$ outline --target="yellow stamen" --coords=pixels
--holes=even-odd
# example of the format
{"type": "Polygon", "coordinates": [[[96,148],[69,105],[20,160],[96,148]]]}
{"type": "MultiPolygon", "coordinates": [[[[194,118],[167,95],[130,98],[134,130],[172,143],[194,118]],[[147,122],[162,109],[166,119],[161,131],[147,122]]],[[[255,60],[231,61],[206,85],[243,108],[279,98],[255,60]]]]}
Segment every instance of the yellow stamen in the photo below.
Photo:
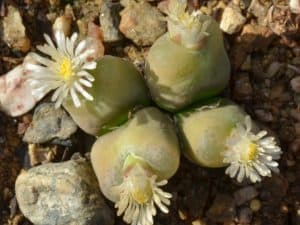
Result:
{"type": "Polygon", "coordinates": [[[250,160],[250,161],[254,160],[257,154],[257,145],[253,143],[250,143],[248,150],[248,160],[250,160]]]}
{"type": "Polygon", "coordinates": [[[61,65],[60,66],[60,74],[64,80],[69,80],[71,77],[73,72],[72,69],[72,65],[70,59],[66,58],[65,57],[62,61],[61,65]]]}
{"type": "Polygon", "coordinates": [[[131,190],[131,194],[135,201],[140,204],[143,204],[147,202],[151,199],[153,194],[151,185],[148,179],[147,178],[137,177],[135,176],[131,178],[131,184],[132,188],[131,190]]]}

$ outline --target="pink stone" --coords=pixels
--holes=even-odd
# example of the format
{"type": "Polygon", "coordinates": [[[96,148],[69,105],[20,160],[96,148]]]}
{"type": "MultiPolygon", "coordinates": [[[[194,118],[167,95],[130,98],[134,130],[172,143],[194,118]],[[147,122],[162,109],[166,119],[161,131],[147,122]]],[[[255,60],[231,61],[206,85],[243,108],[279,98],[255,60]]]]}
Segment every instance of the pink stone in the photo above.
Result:
{"type": "MultiPolygon", "coordinates": [[[[26,70],[25,72],[22,64],[16,67],[4,75],[0,76],[0,110],[5,112],[7,114],[14,117],[22,115],[31,110],[40,99],[36,99],[32,94],[32,89],[27,81],[26,70]]],[[[27,56],[24,61],[32,60],[28,58],[31,56],[27,56]]]]}

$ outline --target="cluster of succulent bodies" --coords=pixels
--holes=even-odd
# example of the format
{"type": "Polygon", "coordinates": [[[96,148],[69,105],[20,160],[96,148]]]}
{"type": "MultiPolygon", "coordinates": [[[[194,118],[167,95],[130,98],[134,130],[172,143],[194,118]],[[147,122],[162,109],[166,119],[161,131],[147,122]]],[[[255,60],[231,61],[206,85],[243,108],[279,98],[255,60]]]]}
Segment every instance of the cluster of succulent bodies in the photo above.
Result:
{"type": "Polygon", "coordinates": [[[91,149],[91,161],[102,192],[108,199],[114,202],[118,215],[122,215],[125,222],[134,225],[151,225],[157,208],[167,214],[170,202],[171,194],[162,190],[168,179],[174,175],[179,166],[180,152],[193,162],[201,166],[214,168],[227,167],[225,173],[241,182],[245,179],[255,182],[261,181],[262,177],[271,175],[272,170],[276,173],[281,152],[273,137],[267,136],[267,131],[259,131],[258,127],[241,108],[229,100],[215,97],[227,86],[230,73],[230,63],[224,48],[222,34],[216,22],[210,17],[196,11],[191,13],[186,11],[186,0],[171,0],[166,10],[168,27],[168,32],[157,40],[150,49],[147,57],[144,78],[131,63],[117,57],[105,56],[96,62],[89,60],[94,49],[87,48],[88,44],[85,40],[78,42],[76,33],[69,38],[58,31],[55,35],[56,44],[45,34],[47,44],[37,47],[40,51],[50,57],[43,57],[32,53],[33,62],[28,62],[25,66],[34,95],[39,96],[54,90],[52,99],[57,107],[63,106],[70,114],[76,123],[86,132],[99,137],[91,149]]]}

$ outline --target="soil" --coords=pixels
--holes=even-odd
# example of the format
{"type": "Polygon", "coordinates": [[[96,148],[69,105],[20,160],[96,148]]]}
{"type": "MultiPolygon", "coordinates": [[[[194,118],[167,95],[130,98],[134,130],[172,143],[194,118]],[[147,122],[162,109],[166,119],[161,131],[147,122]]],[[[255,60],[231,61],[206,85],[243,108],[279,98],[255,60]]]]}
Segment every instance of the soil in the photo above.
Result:
{"type": "MultiPolygon", "coordinates": [[[[163,224],[176,225],[182,224],[207,225],[221,224],[228,225],[240,224],[271,225],[300,225],[300,95],[291,86],[291,80],[299,74],[300,41],[300,33],[297,16],[287,13],[281,8],[276,8],[278,15],[273,17],[272,23],[276,24],[274,29],[270,21],[262,25],[255,16],[247,16],[247,21],[239,32],[232,35],[225,35],[226,44],[232,65],[231,79],[230,86],[224,93],[243,107],[257,121],[279,139],[283,153],[280,163],[280,174],[266,179],[261,183],[253,185],[247,183],[239,184],[224,175],[224,169],[205,169],[192,164],[183,158],[179,171],[170,181],[167,188],[173,195],[169,214],[159,213],[155,220],[157,225],[163,224]],[[234,194],[245,186],[252,186],[259,192],[255,198],[262,206],[257,210],[250,210],[250,216],[246,213],[253,202],[249,200],[238,206],[233,204],[234,212],[229,212],[226,208],[234,199],[234,194]],[[282,66],[274,74],[270,72],[278,63],[282,66]],[[280,26],[287,29],[277,31],[280,26]],[[251,27],[254,23],[259,26],[255,28],[251,27]],[[219,197],[224,200],[218,202],[219,197]]],[[[21,170],[29,167],[28,162],[27,144],[22,142],[23,129],[31,118],[32,112],[17,118],[12,118],[0,112],[0,225],[27,225],[32,224],[22,214],[18,208],[14,192],[14,182],[21,170]]],[[[45,17],[49,12],[60,14],[63,10],[65,5],[73,1],[62,0],[59,4],[51,6],[47,0],[1,0],[0,9],[10,4],[17,6],[21,13],[33,51],[35,46],[43,42],[43,33],[51,33],[51,23],[45,17]]],[[[141,61],[148,47],[140,47],[133,44],[130,40],[125,39],[114,45],[105,45],[105,53],[126,57],[133,61],[141,61]]],[[[0,74],[4,74],[22,61],[26,53],[21,53],[7,46],[5,42],[0,38],[0,74]]],[[[74,1],[74,10],[75,17],[86,15],[93,17],[92,2],[74,1]]],[[[219,1],[196,1],[192,3],[213,10],[219,1]]],[[[91,138],[82,132],[78,131],[80,138],[91,138]]],[[[287,7],[287,1],[276,1],[283,6],[287,7]]],[[[120,218],[116,218],[116,224],[124,224],[120,218]]],[[[76,148],[71,148],[71,152],[76,153],[76,148]]],[[[218,18],[218,9],[214,14],[218,18]]],[[[4,14],[0,13],[0,21],[4,14]]],[[[228,1],[223,1],[226,6],[228,1]]],[[[62,159],[67,160],[69,156],[62,159]]]]}

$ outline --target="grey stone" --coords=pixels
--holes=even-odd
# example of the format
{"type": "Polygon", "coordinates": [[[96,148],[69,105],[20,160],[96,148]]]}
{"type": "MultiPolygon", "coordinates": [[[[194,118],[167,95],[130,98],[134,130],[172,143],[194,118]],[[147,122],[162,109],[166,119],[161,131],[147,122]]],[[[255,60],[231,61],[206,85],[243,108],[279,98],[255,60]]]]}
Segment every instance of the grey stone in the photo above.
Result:
{"type": "Polygon", "coordinates": [[[136,44],[140,46],[145,46],[153,44],[156,39],[166,32],[166,22],[162,20],[163,16],[161,12],[156,8],[152,6],[148,3],[144,1],[137,2],[134,0],[129,1],[122,1],[122,4],[126,6],[121,12],[121,21],[119,26],[120,30],[127,38],[132,40],[136,44]]]}
{"type": "Polygon", "coordinates": [[[268,76],[266,77],[270,77],[270,78],[275,76],[279,71],[282,68],[283,64],[276,61],[271,63],[270,64],[267,70],[267,74],[268,76]]]}
{"type": "Polygon", "coordinates": [[[62,139],[66,139],[70,137],[77,130],[77,126],[70,116],[68,116],[66,112],[61,108],[55,109],[54,104],[52,103],[43,103],[37,107],[35,111],[33,116],[33,120],[31,124],[26,131],[24,136],[23,141],[30,143],[43,143],[51,140],[55,138],[62,139]]]}
{"type": "Polygon", "coordinates": [[[209,209],[206,214],[206,215],[211,221],[219,223],[223,223],[232,221],[234,219],[236,212],[233,198],[227,195],[222,194],[218,194],[213,202],[212,206],[209,209]]]}
{"type": "Polygon", "coordinates": [[[119,14],[121,10],[122,6],[118,3],[113,3],[109,0],[107,0],[102,3],[100,13],[100,18],[99,16],[101,28],[103,32],[104,42],[116,42],[122,40],[123,37],[121,33],[119,32],[118,27],[120,22],[120,18],[119,14]]]}
{"type": "Polygon", "coordinates": [[[15,187],[16,191],[16,197],[21,211],[30,221],[36,225],[111,225],[114,223],[113,214],[105,203],[100,191],[97,180],[89,163],[83,159],[78,160],[72,160],[60,163],[51,163],[38,166],[21,173],[17,178],[15,187]]]}
{"type": "Polygon", "coordinates": [[[238,205],[238,206],[243,204],[250,200],[251,200],[257,196],[258,194],[257,190],[252,186],[248,186],[238,190],[234,193],[234,197],[236,205],[238,205]]]}
{"type": "Polygon", "coordinates": [[[220,24],[220,27],[225,33],[232,34],[239,32],[246,21],[246,18],[242,15],[240,10],[239,7],[232,5],[234,6],[227,6],[224,10],[220,24]]]}

